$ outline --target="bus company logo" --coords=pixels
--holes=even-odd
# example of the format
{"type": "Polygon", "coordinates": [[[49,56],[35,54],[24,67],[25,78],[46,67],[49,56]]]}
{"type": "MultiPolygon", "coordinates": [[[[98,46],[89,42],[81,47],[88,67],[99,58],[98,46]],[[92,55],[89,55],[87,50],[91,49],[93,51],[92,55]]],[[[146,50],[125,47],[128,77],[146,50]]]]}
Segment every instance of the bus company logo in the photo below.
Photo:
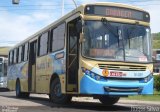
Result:
{"type": "Polygon", "coordinates": [[[126,76],[126,74],[122,72],[119,72],[111,71],[109,75],[109,76],[114,77],[122,77],[126,76]]]}
{"type": "Polygon", "coordinates": [[[108,69],[104,69],[102,72],[103,76],[107,77],[109,74],[109,73],[108,69]]]}

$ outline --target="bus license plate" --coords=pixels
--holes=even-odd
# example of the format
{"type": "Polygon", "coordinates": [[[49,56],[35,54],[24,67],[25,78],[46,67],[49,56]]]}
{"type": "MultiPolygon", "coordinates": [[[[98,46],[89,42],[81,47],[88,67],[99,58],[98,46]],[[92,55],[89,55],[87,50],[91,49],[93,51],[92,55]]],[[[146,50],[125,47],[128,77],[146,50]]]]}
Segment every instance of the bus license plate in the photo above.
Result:
{"type": "Polygon", "coordinates": [[[116,77],[120,77],[125,76],[127,75],[122,72],[110,72],[110,75],[108,76],[116,77]]]}

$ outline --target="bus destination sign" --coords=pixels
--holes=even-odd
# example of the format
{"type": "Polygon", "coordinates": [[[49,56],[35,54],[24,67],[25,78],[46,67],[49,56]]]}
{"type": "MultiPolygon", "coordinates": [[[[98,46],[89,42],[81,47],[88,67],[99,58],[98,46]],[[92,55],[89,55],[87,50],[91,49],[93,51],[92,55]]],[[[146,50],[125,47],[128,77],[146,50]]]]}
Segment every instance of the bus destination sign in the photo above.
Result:
{"type": "Polygon", "coordinates": [[[121,18],[130,19],[143,21],[148,22],[150,21],[150,17],[148,13],[146,12],[136,10],[132,9],[119,7],[103,6],[99,6],[89,5],[90,6],[86,6],[85,10],[85,14],[96,15],[111,17],[121,18]]]}

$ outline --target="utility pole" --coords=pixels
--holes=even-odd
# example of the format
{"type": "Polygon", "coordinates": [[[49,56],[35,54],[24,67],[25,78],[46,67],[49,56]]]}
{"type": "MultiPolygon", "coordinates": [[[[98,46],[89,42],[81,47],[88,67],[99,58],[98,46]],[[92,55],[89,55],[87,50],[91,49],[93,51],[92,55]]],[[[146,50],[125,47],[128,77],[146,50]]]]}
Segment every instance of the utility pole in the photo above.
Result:
{"type": "MultiPolygon", "coordinates": [[[[62,4],[61,8],[62,6],[61,12],[61,16],[65,15],[64,14],[64,0],[62,0],[62,4]]],[[[76,8],[77,8],[77,4],[76,4],[75,0],[72,0],[76,8]]]]}
{"type": "Polygon", "coordinates": [[[65,15],[64,14],[64,0],[62,0],[62,5],[61,16],[65,15]]]}
{"type": "Polygon", "coordinates": [[[75,0],[72,0],[76,8],[77,8],[77,4],[76,4],[75,0]]]}
{"type": "MultiPolygon", "coordinates": [[[[62,4],[61,8],[62,6],[61,12],[61,16],[65,15],[64,14],[64,0],[62,0],[62,4]]],[[[12,4],[19,4],[19,1],[21,0],[12,0],[12,4]]],[[[72,0],[76,8],[77,8],[77,4],[76,4],[75,0],[72,0]]]]}

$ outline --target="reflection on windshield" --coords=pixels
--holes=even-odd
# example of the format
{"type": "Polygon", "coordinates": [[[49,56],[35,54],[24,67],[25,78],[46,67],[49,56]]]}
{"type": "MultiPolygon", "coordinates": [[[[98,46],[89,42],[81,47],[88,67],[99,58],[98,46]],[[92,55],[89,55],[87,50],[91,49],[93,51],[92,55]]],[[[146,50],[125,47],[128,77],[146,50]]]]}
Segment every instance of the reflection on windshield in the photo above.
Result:
{"type": "Polygon", "coordinates": [[[151,55],[150,34],[150,29],[146,27],[138,25],[123,24],[117,23],[110,23],[111,26],[108,28],[105,26],[108,25],[100,21],[86,21],[84,30],[85,42],[83,43],[83,47],[82,54],[87,57],[94,58],[111,60],[124,61],[144,62],[152,61],[151,60],[151,55]],[[112,32],[117,32],[118,34],[116,35],[112,32]]]}

